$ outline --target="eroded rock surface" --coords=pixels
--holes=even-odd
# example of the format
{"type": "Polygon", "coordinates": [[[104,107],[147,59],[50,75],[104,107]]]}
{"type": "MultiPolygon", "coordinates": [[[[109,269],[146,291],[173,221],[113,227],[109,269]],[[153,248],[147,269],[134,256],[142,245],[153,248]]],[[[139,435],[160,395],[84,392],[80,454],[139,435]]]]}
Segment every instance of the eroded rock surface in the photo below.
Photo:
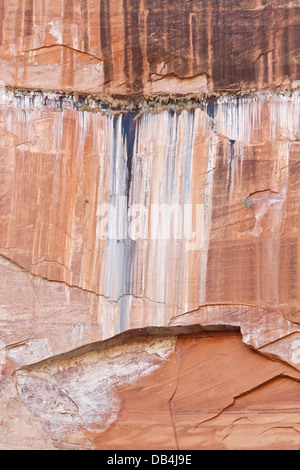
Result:
{"type": "Polygon", "coordinates": [[[299,162],[300,150],[299,2],[259,1],[150,1],[3,1],[0,10],[0,366],[0,448],[169,449],[197,449],[300,448],[298,414],[300,354],[299,162]]]}
{"type": "MultiPolygon", "coordinates": [[[[251,346],[267,349],[270,342],[281,340],[298,345],[299,298],[298,215],[299,199],[297,190],[299,147],[299,91],[291,93],[259,92],[249,97],[222,97],[215,101],[206,100],[192,109],[177,111],[158,109],[154,112],[116,114],[78,111],[71,98],[60,100],[54,95],[17,96],[13,93],[3,93],[0,110],[3,156],[0,161],[2,185],[0,247],[2,340],[7,345],[34,338],[32,362],[79,346],[111,337],[126,330],[151,326],[188,325],[194,324],[239,326],[251,346]]],[[[298,367],[297,353],[292,354],[290,348],[279,356],[298,367]]]]}
{"type": "Polygon", "coordinates": [[[163,93],[182,93],[255,87],[274,87],[299,79],[299,1],[257,0],[244,1],[234,0],[225,2],[217,0],[177,0],[173,1],[149,0],[82,0],[57,0],[49,2],[37,0],[3,0],[0,16],[0,51],[1,57],[0,78],[7,85],[29,88],[64,90],[70,88],[77,91],[121,95],[133,95],[163,93]]]}
{"type": "Polygon", "coordinates": [[[253,351],[243,344],[239,333],[202,333],[183,336],[142,337],[137,340],[124,340],[119,344],[105,348],[95,345],[88,351],[76,351],[71,355],[62,355],[33,366],[19,369],[14,376],[7,377],[1,383],[1,396],[2,420],[0,424],[1,433],[0,448],[14,447],[54,449],[216,449],[299,449],[300,443],[299,430],[299,372],[289,366],[267,359],[253,351]],[[19,429],[27,430],[28,436],[14,432],[17,418],[19,429]]]}

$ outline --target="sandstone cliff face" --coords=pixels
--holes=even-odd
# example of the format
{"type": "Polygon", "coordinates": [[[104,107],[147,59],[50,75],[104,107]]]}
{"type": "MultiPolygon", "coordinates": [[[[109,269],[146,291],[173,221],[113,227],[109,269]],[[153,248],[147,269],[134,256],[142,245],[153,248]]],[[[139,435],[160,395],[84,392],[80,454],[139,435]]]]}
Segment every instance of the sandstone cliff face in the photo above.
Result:
{"type": "Polygon", "coordinates": [[[2,382],[1,409],[6,421],[1,422],[1,447],[52,449],[214,449],[276,449],[280,448],[299,449],[299,372],[288,366],[269,360],[247,348],[242,342],[239,333],[206,333],[183,336],[143,337],[102,348],[94,347],[64,355],[17,371],[14,380],[10,377],[2,382]],[[23,429],[22,433],[15,432],[17,427],[23,429]]]}
{"type": "Polygon", "coordinates": [[[1,448],[144,448],[139,436],[147,434],[147,448],[208,448],[233,449],[256,448],[299,448],[298,409],[300,353],[299,203],[300,110],[299,71],[299,2],[143,1],[4,2],[0,12],[0,148],[0,322],[1,408],[3,412],[1,448]],[[17,419],[22,421],[22,434],[17,432],[17,419]],[[193,384],[187,379],[192,370],[193,384]]]}
{"type": "Polygon", "coordinates": [[[77,91],[121,95],[167,93],[181,93],[254,87],[275,87],[299,78],[299,3],[276,0],[225,1],[213,0],[174,0],[170,1],[152,0],[80,0],[56,0],[51,2],[36,0],[2,0],[0,19],[1,62],[0,77],[7,85],[29,88],[64,90],[70,88],[77,91]]]}

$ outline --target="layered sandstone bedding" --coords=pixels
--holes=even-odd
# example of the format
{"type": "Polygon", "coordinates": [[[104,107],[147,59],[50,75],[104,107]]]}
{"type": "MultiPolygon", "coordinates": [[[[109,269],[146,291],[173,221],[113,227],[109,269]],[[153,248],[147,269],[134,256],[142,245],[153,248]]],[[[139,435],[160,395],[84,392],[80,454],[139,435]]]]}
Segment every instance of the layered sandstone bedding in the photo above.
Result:
{"type": "Polygon", "coordinates": [[[0,449],[300,449],[298,414],[300,357],[299,212],[300,146],[299,1],[151,0],[92,0],[22,1],[2,0],[0,7],[0,287],[0,449]]]}

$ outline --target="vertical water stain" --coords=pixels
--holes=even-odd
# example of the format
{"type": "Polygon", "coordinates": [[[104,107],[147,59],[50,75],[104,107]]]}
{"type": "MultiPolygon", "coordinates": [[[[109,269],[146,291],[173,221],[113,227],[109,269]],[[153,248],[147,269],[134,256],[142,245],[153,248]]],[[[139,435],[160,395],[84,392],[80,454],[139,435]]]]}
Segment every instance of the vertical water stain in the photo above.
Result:
{"type": "Polygon", "coordinates": [[[212,119],[214,119],[216,108],[216,101],[214,100],[208,100],[207,103],[207,108],[206,106],[208,116],[212,119]]]}
{"type": "Polygon", "coordinates": [[[24,19],[24,36],[27,37],[31,35],[32,34],[33,26],[33,7],[32,0],[26,0],[25,4],[24,19]]]}
{"type": "MultiPolygon", "coordinates": [[[[220,10],[219,12],[220,6],[218,1],[213,14],[212,29],[212,73],[214,81],[218,88],[218,84],[222,78],[222,68],[220,71],[219,66],[220,68],[219,61],[216,59],[221,55],[220,46],[221,42],[220,31],[220,10]]],[[[222,65],[223,60],[220,64],[222,65]]]]}
{"type": "Polygon", "coordinates": [[[110,12],[110,4],[109,0],[100,0],[100,22],[99,20],[100,28],[100,42],[101,52],[104,60],[103,64],[104,70],[104,82],[107,83],[113,79],[113,74],[112,51],[111,45],[112,43],[111,32],[111,28],[110,21],[111,23],[110,12]]]}
{"type": "Polygon", "coordinates": [[[109,290],[108,294],[111,299],[118,302],[119,308],[119,332],[125,331],[130,302],[130,294],[132,294],[132,288],[134,276],[134,262],[136,250],[136,241],[128,237],[128,213],[135,143],[136,141],[136,128],[135,113],[127,113],[113,118],[112,153],[112,161],[111,163],[113,168],[111,186],[112,194],[110,198],[110,203],[114,208],[116,220],[109,220],[116,228],[116,234],[108,239],[107,252],[109,255],[109,290]]]}
{"type": "Polygon", "coordinates": [[[128,92],[138,94],[142,92],[143,88],[143,55],[140,40],[140,20],[139,16],[140,6],[140,0],[123,0],[124,20],[124,28],[125,46],[124,44],[125,56],[124,71],[127,81],[127,86],[128,92]]]}
{"type": "Polygon", "coordinates": [[[135,121],[136,113],[125,113],[122,117],[122,132],[124,148],[126,148],[127,167],[126,184],[126,195],[129,202],[132,173],[132,163],[136,134],[136,123],[135,121]]]}
{"type": "MultiPolygon", "coordinates": [[[[21,8],[18,8],[17,15],[20,15],[21,20],[22,24],[22,31],[20,39],[22,44],[21,47],[25,49],[31,48],[32,46],[31,42],[32,38],[33,28],[33,6],[31,0],[24,0],[23,4],[21,4],[21,8]]],[[[16,28],[16,32],[17,30],[19,28],[16,28]]]]}
{"type": "MultiPolygon", "coordinates": [[[[282,55],[283,59],[282,64],[282,75],[288,77],[290,72],[289,61],[288,59],[290,55],[290,42],[289,33],[290,27],[289,29],[290,21],[290,13],[289,9],[285,9],[284,13],[283,14],[283,23],[282,38],[281,42],[282,46],[282,55]]],[[[299,31],[298,33],[298,46],[299,44],[299,31]]]]}
{"type": "Polygon", "coordinates": [[[228,171],[227,188],[227,192],[229,191],[231,183],[232,171],[232,163],[234,156],[234,148],[235,140],[230,139],[229,141],[228,160],[228,171]]]}
{"type": "Polygon", "coordinates": [[[260,68],[260,72],[262,84],[268,83],[269,73],[269,68],[268,53],[266,53],[270,48],[270,40],[272,40],[272,30],[268,35],[268,25],[270,21],[273,21],[273,10],[271,6],[264,5],[266,6],[261,13],[258,20],[258,29],[257,33],[259,38],[259,49],[261,54],[263,54],[258,61],[258,71],[260,68]]]}
{"type": "Polygon", "coordinates": [[[82,3],[82,14],[84,30],[83,44],[83,48],[85,52],[88,52],[89,50],[89,29],[88,10],[88,2],[87,0],[83,0],[82,3]]]}
{"type": "Polygon", "coordinates": [[[181,24],[180,31],[180,43],[182,44],[182,48],[185,52],[185,54],[180,53],[180,54],[176,62],[176,66],[179,70],[179,75],[185,76],[187,71],[191,69],[193,74],[193,69],[194,55],[197,55],[197,53],[193,55],[191,46],[190,41],[190,10],[191,8],[190,3],[184,3],[182,12],[180,12],[179,20],[181,24]]]}
{"type": "MultiPolygon", "coordinates": [[[[62,53],[62,62],[65,66],[65,72],[63,72],[64,67],[62,67],[61,86],[63,87],[72,86],[74,81],[74,51],[68,50],[67,48],[63,48],[62,53]]],[[[74,16],[74,0],[66,0],[63,3],[63,44],[68,44],[72,27],[74,16]]]]}
{"type": "Polygon", "coordinates": [[[174,194],[176,162],[177,141],[178,137],[178,118],[176,113],[172,110],[168,112],[168,125],[167,129],[168,141],[166,158],[165,165],[164,189],[163,202],[166,203],[172,203],[172,199],[174,194]],[[171,175],[170,172],[170,166],[171,168],[171,175]]]}
{"type": "Polygon", "coordinates": [[[64,18],[68,19],[71,23],[72,24],[72,21],[74,17],[74,0],[65,0],[64,5],[64,18]]]}
{"type": "MultiPolygon", "coordinates": [[[[134,274],[134,260],[136,249],[136,241],[131,239],[127,236],[126,240],[121,240],[118,244],[118,248],[120,252],[121,265],[120,276],[120,287],[122,295],[127,294],[119,300],[119,327],[121,332],[126,330],[126,320],[128,308],[128,302],[130,302],[128,295],[132,293],[132,289],[134,274]]],[[[125,193],[127,198],[127,212],[130,202],[130,193],[132,177],[132,167],[136,137],[136,120],[135,122],[136,113],[125,113],[122,117],[122,124],[121,129],[123,144],[123,148],[126,153],[126,188],[125,193]]],[[[127,213],[127,217],[125,214],[125,219],[129,222],[127,213]]]]}
{"type": "Polygon", "coordinates": [[[209,28],[207,6],[206,4],[203,4],[203,8],[200,12],[192,13],[191,29],[192,47],[191,63],[194,65],[193,74],[197,74],[202,70],[209,70],[209,28]]]}

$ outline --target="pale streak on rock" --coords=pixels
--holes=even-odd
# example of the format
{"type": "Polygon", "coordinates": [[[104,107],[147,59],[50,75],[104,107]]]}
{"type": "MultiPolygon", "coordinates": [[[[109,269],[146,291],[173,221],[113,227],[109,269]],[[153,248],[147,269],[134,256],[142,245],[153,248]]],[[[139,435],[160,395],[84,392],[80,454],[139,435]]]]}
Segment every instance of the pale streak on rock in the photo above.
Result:
{"type": "MultiPolygon", "coordinates": [[[[299,392],[300,336],[298,183],[299,179],[299,102],[298,57],[299,3],[261,0],[220,2],[213,1],[157,2],[145,0],[4,1],[0,13],[0,278],[0,383],[0,447],[89,448],[144,446],[144,440],[150,448],[218,448],[277,447],[299,448],[298,401],[299,392]],[[114,204],[123,228],[132,203],[145,206],[144,223],[154,203],[182,206],[187,203],[204,206],[203,241],[192,252],[187,240],[152,240],[148,232],[142,239],[100,240],[99,219],[103,202],[114,204]],[[242,344],[234,329],[240,329],[245,344],[261,354],[256,354],[242,344]],[[146,333],[173,337],[136,339],[146,333]],[[176,338],[180,332],[190,336],[176,338]],[[127,197],[125,205],[118,198],[127,197]]],[[[108,226],[112,225],[114,210],[110,207],[108,226]]]]}
{"type": "MultiPolygon", "coordinates": [[[[24,93],[1,90],[0,110],[6,153],[0,162],[3,173],[3,214],[0,244],[4,284],[1,294],[3,332],[1,338],[7,345],[32,339],[49,341],[49,355],[62,353],[79,346],[112,337],[122,331],[151,326],[166,326],[176,317],[179,325],[183,314],[207,305],[213,306],[207,324],[236,326],[235,315],[223,317],[223,305],[240,305],[239,327],[244,334],[249,325],[249,317],[243,315],[245,304],[277,313],[277,320],[297,321],[299,306],[297,277],[287,285],[281,282],[281,246],[295,250],[294,212],[298,202],[293,188],[296,183],[299,128],[299,90],[288,93],[258,92],[248,96],[221,95],[217,100],[205,99],[192,109],[175,112],[171,109],[156,108],[155,113],[111,114],[100,107],[98,113],[78,112],[78,105],[73,95],[60,95],[53,93],[24,93]],[[169,205],[200,204],[204,206],[204,240],[200,249],[190,252],[185,239],[153,240],[151,231],[139,240],[100,239],[99,234],[99,209],[103,203],[114,203],[123,225],[126,218],[126,206],[119,201],[126,197],[129,206],[140,203],[151,217],[151,204],[164,203],[169,205]],[[17,303],[9,288],[11,282],[21,287],[17,303]],[[21,329],[11,319],[19,317],[23,321],[21,329]],[[36,318],[34,332],[31,325],[31,318],[36,318]]],[[[270,328],[266,317],[255,326],[268,337],[270,328]]],[[[254,325],[251,331],[253,346],[258,337],[254,325]]],[[[109,225],[114,220],[109,213],[109,225]]]]}
{"type": "Polygon", "coordinates": [[[102,350],[94,350],[82,355],[76,355],[71,359],[51,359],[35,366],[16,371],[16,380],[18,392],[23,402],[39,421],[54,440],[58,438],[63,441],[64,435],[82,433],[83,429],[91,433],[93,432],[102,433],[111,426],[121,409],[121,404],[114,388],[135,382],[143,377],[151,374],[164,363],[173,352],[176,341],[175,337],[143,340],[118,345],[102,350]]]}

